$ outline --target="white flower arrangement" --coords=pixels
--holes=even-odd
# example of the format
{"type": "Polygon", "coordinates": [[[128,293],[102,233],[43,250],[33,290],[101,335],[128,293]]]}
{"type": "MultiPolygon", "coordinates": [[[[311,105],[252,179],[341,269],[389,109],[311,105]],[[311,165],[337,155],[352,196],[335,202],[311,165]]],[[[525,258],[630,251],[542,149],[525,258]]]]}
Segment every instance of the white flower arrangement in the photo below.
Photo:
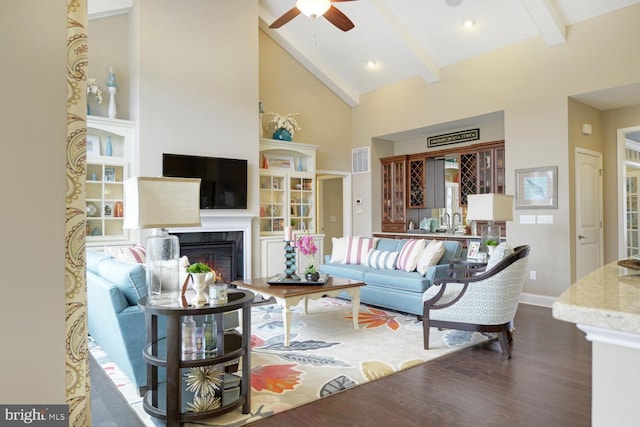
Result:
{"type": "Polygon", "coordinates": [[[87,94],[93,94],[99,104],[102,102],[102,92],[100,88],[98,86],[97,80],[94,78],[88,78],[87,81],[87,94]]]}
{"type": "Polygon", "coordinates": [[[297,123],[296,116],[298,116],[298,113],[290,113],[284,116],[274,112],[270,112],[265,114],[268,116],[272,116],[272,118],[267,124],[268,127],[273,127],[274,131],[278,129],[282,128],[288,131],[293,138],[295,131],[301,130],[297,123]]]}

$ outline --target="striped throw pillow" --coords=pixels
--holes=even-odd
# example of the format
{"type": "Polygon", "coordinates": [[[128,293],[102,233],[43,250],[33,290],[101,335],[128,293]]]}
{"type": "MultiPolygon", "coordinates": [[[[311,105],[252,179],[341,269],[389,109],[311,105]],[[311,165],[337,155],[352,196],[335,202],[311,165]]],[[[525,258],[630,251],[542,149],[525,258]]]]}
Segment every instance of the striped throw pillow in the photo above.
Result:
{"type": "Polygon", "coordinates": [[[425,239],[411,239],[405,243],[399,253],[396,264],[396,268],[402,270],[409,272],[415,271],[418,263],[418,260],[425,246],[425,239]]]}
{"type": "Polygon", "coordinates": [[[347,246],[345,258],[342,264],[364,264],[365,261],[369,252],[374,246],[374,238],[358,237],[347,237],[347,246]]]}
{"type": "Polygon", "coordinates": [[[392,251],[384,251],[373,249],[369,251],[366,260],[365,265],[373,268],[380,269],[395,269],[396,260],[398,256],[398,252],[392,251]]]}
{"type": "Polygon", "coordinates": [[[138,244],[130,247],[124,247],[120,249],[120,253],[119,260],[128,263],[140,264],[144,264],[146,259],[146,248],[142,245],[138,244]]]}

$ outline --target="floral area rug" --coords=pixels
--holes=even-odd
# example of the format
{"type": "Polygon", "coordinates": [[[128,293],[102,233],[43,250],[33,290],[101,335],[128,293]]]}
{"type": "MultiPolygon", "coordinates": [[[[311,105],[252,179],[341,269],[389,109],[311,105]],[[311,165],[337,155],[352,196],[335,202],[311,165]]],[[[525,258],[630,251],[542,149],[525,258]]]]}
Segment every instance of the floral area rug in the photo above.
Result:
{"type": "MultiPolygon", "coordinates": [[[[241,414],[241,408],[208,420],[185,425],[238,426],[294,408],[332,394],[340,392],[429,361],[461,349],[487,340],[493,336],[461,331],[431,329],[430,350],[423,350],[422,325],[415,317],[361,305],[358,322],[360,329],[354,329],[350,301],[334,298],[323,298],[309,301],[308,315],[304,315],[302,303],[292,309],[291,342],[290,347],[284,347],[283,325],[280,307],[274,304],[252,308],[251,401],[251,414],[241,414]]],[[[92,354],[105,370],[143,421],[150,426],[160,425],[142,410],[142,399],[138,397],[134,387],[97,345],[91,345],[92,354]]]]}

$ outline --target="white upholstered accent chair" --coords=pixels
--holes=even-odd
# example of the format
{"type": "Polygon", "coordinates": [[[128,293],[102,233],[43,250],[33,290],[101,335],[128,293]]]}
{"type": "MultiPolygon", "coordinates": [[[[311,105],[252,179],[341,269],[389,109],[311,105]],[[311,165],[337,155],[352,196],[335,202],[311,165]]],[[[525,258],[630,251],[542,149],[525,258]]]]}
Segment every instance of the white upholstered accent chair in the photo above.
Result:
{"type": "Polygon", "coordinates": [[[502,260],[495,254],[485,271],[468,277],[446,278],[437,279],[424,293],[423,319],[424,348],[429,349],[429,327],[484,332],[496,332],[504,355],[511,357],[509,345],[513,340],[509,328],[516,313],[524,281],[530,246],[520,246],[511,250],[505,242],[495,249],[501,249],[502,260]]]}

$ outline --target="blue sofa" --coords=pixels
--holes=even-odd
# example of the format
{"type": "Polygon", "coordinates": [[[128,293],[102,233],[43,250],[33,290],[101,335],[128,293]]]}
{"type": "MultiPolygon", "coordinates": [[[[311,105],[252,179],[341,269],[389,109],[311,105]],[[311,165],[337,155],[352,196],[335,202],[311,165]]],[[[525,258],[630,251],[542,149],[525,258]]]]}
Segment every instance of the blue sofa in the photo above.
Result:
{"type": "MultiPolygon", "coordinates": [[[[445,252],[437,265],[428,268],[424,277],[417,271],[410,272],[396,269],[378,269],[359,264],[352,264],[330,263],[330,256],[326,256],[325,263],[319,266],[319,272],[333,276],[363,281],[366,285],[360,288],[360,298],[363,303],[421,316],[423,311],[423,294],[431,285],[436,278],[448,277],[446,271],[449,267],[449,260],[460,258],[462,251],[462,245],[457,241],[444,241],[445,252]]],[[[399,252],[408,239],[380,238],[377,243],[375,249],[385,251],[394,251],[399,252]]],[[[340,295],[348,298],[346,292],[340,295]]],[[[429,239],[424,243],[429,244],[429,239]]]]}
{"type": "MultiPolygon", "coordinates": [[[[87,249],[86,256],[87,294],[88,304],[87,311],[89,335],[95,340],[138,389],[141,396],[146,389],[147,377],[146,363],[143,358],[143,349],[146,344],[146,329],[144,312],[137,305],[139,299],[147,294],[145,269],[143,264],[126,263],[94,250],[87,249]]],[[[224,329],[236,328],[239,324],[238,312],[229,312],[224,315],[224,329]]],[[[166,318],[160,315],[158,324],[159,338],[166,337],[166,318]]],[[[193,316],[198,325],[202,324],[204,316],[193,316]]],[[[159,377],[162,382],[165,377],[164,368],[159,368],[159,377]]]]}
{"type": "Polygon", "coordinates": [[[142,352],[146,342],[145,314],[137,307],[138,298],[146,295],[145,272],[143,264],[130,264],[111,258],[109,255],[88,249],[86,253],[87,287],[88,306],[87,310],[89,335],[99,344],[112,360],[142,392],[146,386],[146,364],[143,359],[142,352]]]}

